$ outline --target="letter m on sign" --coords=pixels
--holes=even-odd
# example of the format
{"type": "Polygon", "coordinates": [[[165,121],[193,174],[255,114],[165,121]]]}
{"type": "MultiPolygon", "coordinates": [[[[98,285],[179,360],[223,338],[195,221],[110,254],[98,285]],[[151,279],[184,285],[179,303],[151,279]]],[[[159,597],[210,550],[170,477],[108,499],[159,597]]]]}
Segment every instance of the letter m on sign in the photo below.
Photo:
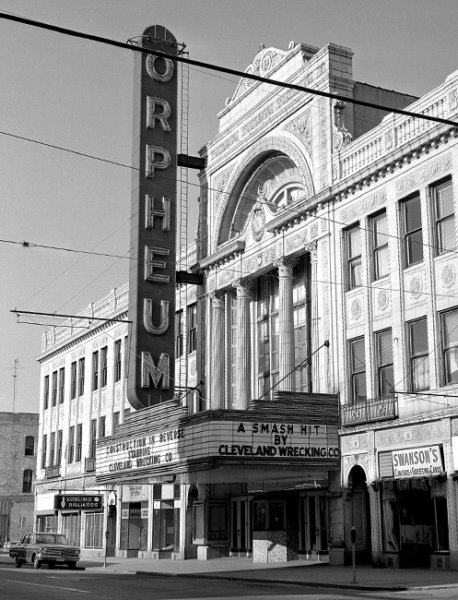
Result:
{"type": "Polygon", "coordinates": [[[151,381],[153,384],[154,388],[158,388],[162,380],[161,389],[169,389],[170,385],[170,355],[163,353],[160,356],[158,365],[156,366],[154,360],[149,352],[142,352],[142,377],[141,384],[142,388],[147,388],[151,387],[151,381]]]}

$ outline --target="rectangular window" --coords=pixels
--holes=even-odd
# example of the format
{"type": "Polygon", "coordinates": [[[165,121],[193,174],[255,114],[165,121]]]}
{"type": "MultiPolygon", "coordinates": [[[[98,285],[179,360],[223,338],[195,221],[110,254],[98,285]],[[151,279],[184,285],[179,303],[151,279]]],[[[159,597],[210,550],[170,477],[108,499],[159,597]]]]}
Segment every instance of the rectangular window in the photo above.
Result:
{"type": "Polygon", "coordinates": [[[50,441],[50,459],[49,463],[51,467],[56,465],[56,433],[52,431],[50,441]]]}
{"type": "Polygon", "coordinates": [[[388,397],[393,395],[394,386],[393,365],[393,356],[392,333],[391,329],[390,329],[375,333],[376,356],[377,364],[377,376],[378,396],[382,398],[388,397]]]}
{"type": "Polygon", "coordinates": [[[61,368],[59,371],[59,404],[63,403],[64,402],[65,392],[65,368],[61,368]]]}
{"type": "Polygon", "coordinates": [[[128,374],[129,352],[130,352],[128,336],[124,336],[124,372],[128,374]]]}
{"type": "Polygon", "coordinates": [[[402,237],[404,241],[404,267],[408,267],[423,261],[423,244],[420,195],[418,194],[402,202],[401,206],[402,216],[402,237]]]}
{"type": "Polygon", "coordinates": [[[97,419],[93,419],[91,420],[90,441],[90,451],[89,456],[90,458],[94,458],[96,454],[96,450],[97,430],[97,419]]]}
{"type": "Polygon", "coordinates": [[[106,386],[107,384],[107,375],[108,367],[107,363],[108,351],[108,347],[106,346],[102,348],[101,349],[101,355],[100,359],[101,365],[101,386],[102,388],[106,386]]]}
{"type": "Polygon", "coordinates": [[[85,533],[84,548],[100,549],[102,548],[103,532],[103,512],[101,513],[86,513],[85,533]]]}
{"type": "Polygon", "coordinates": [[[77,390],[77,363],[78,362],[74,361],[71,364],[71,374],[70,395],[70,399],[72,400],[76,398],[77,390]]]}
{"type": "Polygon", "coordinates": [[[182,356],[184,351],[184,340],[183,317],[183,311],[181,310],[175,313],[175,324],[176,346],[176,357],[182,356]]]}
{"type": "Polygon", "coordinates": [[[77,426],[76,433],[76,462],[80,462],[82,457],[82,424],[78,424],[77,426]]]}
{"type": "Polygon", "coordinates": [[[362,286],[361,274],[362,272],[361,259],[361,240],[360,229],[359,225],[346,231],[347,268],[347,284],[349,290],[362,286]]]}
{"type": "Polygon", "coordinates": [[[441,254],[452,251],[456,249],[456,235],[452,181],[450,179],[432,187],[432,191],[434,203],[436,246],[436,250],[437,254],[441,254]]]}
{"type": "Polygon", "coordinates": [[[115,340],[114,349],[114,381],[117,382],[121,380],[122,360],[122,340],[115,340]]]}
{"type": "Polygon", "coordinates": [[[273,390],[278,380],[279,372],[279,362],[278,358],[279,346],[279,299],[278,278],[268,275],[258,278],[256,304],[256,320],[257,346],[258,362],[257,367],[258,389],[258,398],[267,394],[269,390],[273,390]]]}
{"type": "Polygon", "coordinates": [[[389,274],[389,253],[387,229],[387,216],[385,211],[370,219],[371,245],[371,252],[373,264],[372,269],[372,279],[377,280],[389,274]]]}
{"type": "Polygon", "coordinates": [[[49,375],[44,376],[44,389],[43,393],[44,399],[44,410],[48,409],[49,403],[49,390],[50,392],[49,383],[49,375]]]}
{"type": "Polygon", "coordinates": [[[78,362],[79,381],[78,392],[78,396],[82,396],[84,394],[85,382],[85,358],[81,358],[78,362]]]}
{"type": "Polygon", "coordinates": [[[408,323],[410,357],[411,389],[414,393],[429,389],[429,359],[428,346],[427,323],[426,317],[418,320],[408,323]]]}
{"type": "Polygon", "coordinates": [[[454,309],[441,314],[442,353],[444,382],[445,385],[458,383],[458,309],[454,309]]]}
{"type": "Polygon", "coordinates": [[[47,435],[43,435],[42,442],[41,466],[42,469],[45,469],[47,465],[47,435]]]}
{"type": "Polygon", "coordinates": [[[106,433],[106,418],[105,416],[101,416],[99,419],[99,426],[98,437],[101,438],[105,437],[106,433]]]}
{"type": "Polygon", "coordinates": [[[56,464],[57,466],[61,466],[62,456],[63,436],[63,430],[59,430],[57,433],[57,440],[56,445],[57,443],[56,450],[56,464]]]}
{"type": "Polygon", "coordinates": [[[309,391],[310,374],[310,368],[307,360],[308,348],[307,331],[308,333],[307,320],[307,305],[304,262],[302,262],[294,268],[293,290],[293,312],[294,334],[295,356],[295,365],[296,369],[294,373],[296,392],[305,392],[309,391]]]}
{"type": "Polygon", "coordinates": [[[92,389],[93,391],[98,389],[99,385],[99,355],[98,351],[92,353],[92,389]]]}
{"type": "Polygon", "coordinates": [[[73,462],[75,458],[75,427],[71,426],[69,429],[68,451],[68,464],[73,463],[73,462]]]}
{"type": "Polygon", "coordinates": [[[24,452],[25,456],[34,456],[35,446],[35,438],[32,436],[26,436],[25,441],[25,450],[24,452]]]}
{"type": "Polygon", "coordinates": [[[52,396],[51,400],[53,408],[57,403],[57,393],[58,377],[58,373],[59,372],[55,371],[52,374],[52,396]]]}
{"type": "Polygon", "coordinates": [[[120,412],[118,411],[114,413],[113,414],[113,427],[112,434],[114,434],[118,431],[120,420],[120,412]]]}
{"type": "Polygon", "coordinates": [[[188,310],[187,315],[188,319],[187,323],[188,329],[188,353],[195,351],[197,347],[197,304],[193,304],[188,306],[188,310]]]}
{"type": "Polygon", "coordinates": [[[22,493],[31,493],[32,491],[32,483],[33,471],[30,469],[26,469],[23,473],[23,478],[22,493]]]}
{"type": "Polygon", "coordinates": [[[365,401],[367,397],[366,386],[366,371],[364,338],[359,338],[349,342],[350,374],[350,388],[351,400],[353,404],[360,402],[365,401]]]}

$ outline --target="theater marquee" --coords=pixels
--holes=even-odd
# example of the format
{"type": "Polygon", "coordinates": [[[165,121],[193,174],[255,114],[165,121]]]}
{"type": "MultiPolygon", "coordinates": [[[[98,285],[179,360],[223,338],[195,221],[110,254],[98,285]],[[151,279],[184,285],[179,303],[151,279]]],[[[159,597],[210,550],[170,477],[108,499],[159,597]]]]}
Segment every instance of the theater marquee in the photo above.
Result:
{"type": "MultiPolygon", "coordinates": [[[[129,318],[132,322],[130,337],[127,395],[130,404],[138,410],[174,397],[174,335],[176,244],[177,94],[177,72],[175,61],[152,54],[136,53],[135,62],[133,145],[133,170],[131,212],[131,263],[129,277],[129,318]]],[[[154,26],[146,29],[142,37],[142,47],[172,55],[178,53],[175,37],[164,27],[154,26]]]]}
{"type": "Polygon", "coordinates": [[[148,475],[153,476],[157,473],[170,471],[175,472],[180,466],[185,464],[192,469],[193,464],[206,463],[210,462],[222,467],[226,464],[261,464],[269,462],[290,464],[294,462],[303,464],[305,468],[316,466],[329,469],[338,468],[340,455],[337,430],[336,426],[301,423],[278,423],[270,422],[209,420],[179,427],[174,427],[124,439],[116,438],[100,440],[97,446],[97,480],[106,480],[112,477],[122,479],[122,474],[148,475]]]}

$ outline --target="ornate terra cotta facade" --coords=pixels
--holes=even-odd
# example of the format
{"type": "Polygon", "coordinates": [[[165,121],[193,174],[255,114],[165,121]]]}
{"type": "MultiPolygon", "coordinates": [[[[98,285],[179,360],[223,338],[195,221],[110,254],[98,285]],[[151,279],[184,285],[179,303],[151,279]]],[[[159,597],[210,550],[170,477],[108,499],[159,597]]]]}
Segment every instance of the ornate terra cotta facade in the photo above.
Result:
{"type": "Polygon", "coordinates": [[[351,553],[350,530],[355,526],[357,559],[380,565],[426,564],[456,569],[456,413],[451,396],[457,395],[457,319],[456,130],[453,126],[375,110],[349,102],[354,99],[456,120],[458,74],[452,74],[443,84],[420,99],[356,82],[352,75],[352,51],[332,43],[321,49],[293,42],[287,50],[262,48],[246,72],[341,96],[346,102],[243,78],[219,115],[218,133],[202,150],[199,233],[193,270],[203,277],[201,285],[178,287],[176,299],[176,392],[173,398],[130,414],[114,433],[96,441],[96,485],[116,495],[116,553],[146,557],[207,558],[224,555],[248,556],[259,562],[328,556],[331,564],[344,563],[351,553]]]}

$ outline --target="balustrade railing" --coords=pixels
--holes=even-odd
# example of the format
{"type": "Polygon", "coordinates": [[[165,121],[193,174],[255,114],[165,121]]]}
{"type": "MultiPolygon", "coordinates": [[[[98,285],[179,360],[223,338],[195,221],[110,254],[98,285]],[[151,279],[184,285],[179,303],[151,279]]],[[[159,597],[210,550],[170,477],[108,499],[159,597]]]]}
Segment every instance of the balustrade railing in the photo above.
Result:
{"type": "Polygon", "coordinates": [[[342,427],[383,420],[391,420],[399,417],[397,397],[387,397],[385,398],[379,398],[371,399],[351,405],[342,407],[341,414],[341,423],[342,427]]]}

